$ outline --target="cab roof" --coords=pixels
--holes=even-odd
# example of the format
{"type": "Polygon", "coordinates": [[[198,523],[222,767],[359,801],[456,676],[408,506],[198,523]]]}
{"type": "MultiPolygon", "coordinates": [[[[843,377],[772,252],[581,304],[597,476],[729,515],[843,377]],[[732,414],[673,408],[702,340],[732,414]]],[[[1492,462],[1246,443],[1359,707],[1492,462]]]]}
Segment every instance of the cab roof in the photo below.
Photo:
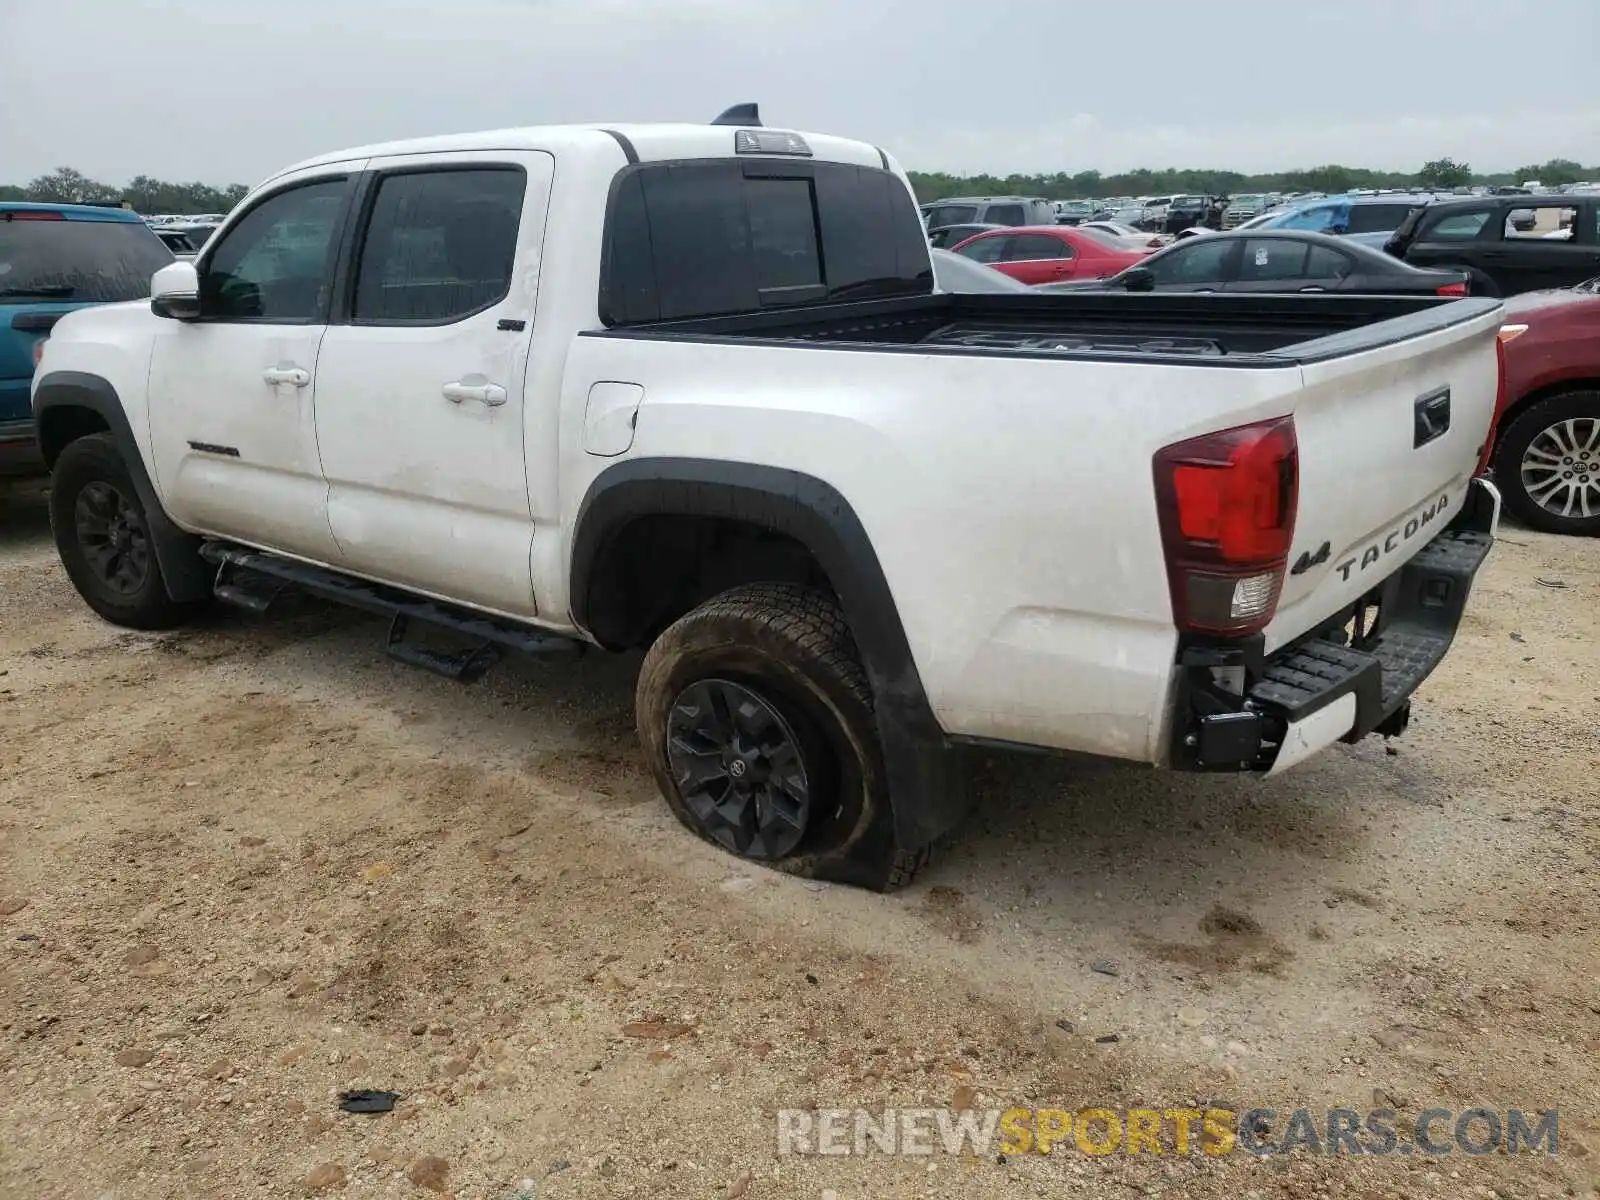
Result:
{"type": "MultiPolygon", "coordinates": [[[[313,157],[277,172],[273,178],[312,168],[379,157],[493,151],[544,151],[555,153],[624,156],[625,161],[657,161],[735,157],[735,135],[741,127],[726,125],[671,124],[595,124],[535,126],[437,136],[361,146],[313,157]]],[[[821,161],[885,168],[893,167],[888,155],[868,143],[826,135],[751,125],[750,129],[764,133],[794,133],[804,140],[812,154],[792,161],[821,161]]]]}

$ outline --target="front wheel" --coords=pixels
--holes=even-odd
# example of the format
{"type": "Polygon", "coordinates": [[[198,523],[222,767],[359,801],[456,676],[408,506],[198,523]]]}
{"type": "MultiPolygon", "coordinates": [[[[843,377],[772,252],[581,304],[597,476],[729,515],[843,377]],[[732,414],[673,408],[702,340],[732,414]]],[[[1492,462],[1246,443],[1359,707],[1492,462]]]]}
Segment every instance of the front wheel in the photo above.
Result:
{"type": "Polygon", "coordinates": [[[52,471],[49,507],[54,538],[65,572],[87,604],[104,619],[121,626],[146,630],[171,628],[183,622],[192,607],[174,602],[169,596],[155,551],[149,519],[110,433],[96,433],[73,441],[63,450],[52,471]]]}
{"type": "Polygon", "coordinates": [[[1600,390],[1577,390],[1546,397],[1523,410],[1503,431],[1495,455],[1495,475],[1506,504],[1523,522],[1536,529],[1568,535],[1600,536],[1600,390]]]}
{"type": "Polygon", "coordinates": [[[711,599],[667,628],[646,653],[635,692],[638,734],[661,792],[679,820],[699,836],[741,857],[755,860],[792,874],[884,889],[907,882],[921,857],[897,852],[890,829],[889,800],[870,687],[842,612],[828,595],[792,584],[762,584],[740,587],[711,599]]]}

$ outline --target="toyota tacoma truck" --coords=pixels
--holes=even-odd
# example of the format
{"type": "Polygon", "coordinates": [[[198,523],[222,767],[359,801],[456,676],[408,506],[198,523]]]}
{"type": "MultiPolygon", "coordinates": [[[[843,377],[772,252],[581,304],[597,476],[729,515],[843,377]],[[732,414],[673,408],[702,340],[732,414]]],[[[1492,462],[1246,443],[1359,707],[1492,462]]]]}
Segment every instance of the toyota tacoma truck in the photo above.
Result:
{"type": "Polygon", "coordinates": [[[261,613],[286,592],[312,593],[387,616],[390,654],[465,681],[506,652],[644,651],[636,691],[637,733],[665,800],[688,829],[736,854],[791,872],[884,890],[906,881],[967,810],[961,746],[1046,747],[1193,771],[1281,772],[1330,744],[1403,729],[1412,693],[1446,653],[1499,518],[1498,494],[1481,477],[1499,393],[1498,301],[1326,296],[950,294],[937,290],[912,190],[896,161],[873,144],[766,127],[749,105],[705,125],[535,127],[367,147],[308,160],[259,185],[192,261],[157,271],[149,300],[68,314],[46,344],[32,394],[60,560],[87,605],[113,624],[171,628],[216,598],[261,613]]]}

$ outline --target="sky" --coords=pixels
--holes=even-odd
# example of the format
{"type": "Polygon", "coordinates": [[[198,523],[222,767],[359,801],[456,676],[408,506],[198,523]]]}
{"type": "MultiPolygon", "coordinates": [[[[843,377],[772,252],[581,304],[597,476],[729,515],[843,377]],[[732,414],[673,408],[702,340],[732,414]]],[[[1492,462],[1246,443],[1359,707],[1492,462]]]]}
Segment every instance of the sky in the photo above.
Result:
{"type": "Polygon", "coordinates": [[[1248,172],[1332,163],[1407,171],[1443,155],[1488,172],[1563,157],[1600,165],[1600,0],[1209,0],[460,0],[0,0],[0,182],[20,183],[63,164],[115,185],[142,173],[165,179],[252,183],[303,157],[375,141],[519,125],[593,121],[708,120],[733,102],[758,101],[765,124],[858,137],[885,146],[909,169],[992,174],[1209,166],[1248,172]]]}

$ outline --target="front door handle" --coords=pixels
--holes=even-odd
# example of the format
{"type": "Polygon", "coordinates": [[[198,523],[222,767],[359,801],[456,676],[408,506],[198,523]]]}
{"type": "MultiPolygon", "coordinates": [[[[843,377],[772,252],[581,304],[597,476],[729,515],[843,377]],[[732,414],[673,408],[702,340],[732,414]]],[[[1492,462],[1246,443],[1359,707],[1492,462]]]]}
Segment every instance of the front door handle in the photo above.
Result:
{"type": "Polygon", "coordinates": [[[463,381],[455,381],[443,385],[442,392],[445,398],[456,404],[469,400],[475,400],[491,407],[503,406],[507,400],[506,390],[501,386],[490,383],[470,383],[463,381]]]}
{"type": "Polygon", "coordinates": [[[277,366],[265,369],[262,374],[263,380],[270,385],[291,384],[297,388],[303,388],[309,384],[311,377],[308,371],[289,364],[281,364],[277,366]]]}

